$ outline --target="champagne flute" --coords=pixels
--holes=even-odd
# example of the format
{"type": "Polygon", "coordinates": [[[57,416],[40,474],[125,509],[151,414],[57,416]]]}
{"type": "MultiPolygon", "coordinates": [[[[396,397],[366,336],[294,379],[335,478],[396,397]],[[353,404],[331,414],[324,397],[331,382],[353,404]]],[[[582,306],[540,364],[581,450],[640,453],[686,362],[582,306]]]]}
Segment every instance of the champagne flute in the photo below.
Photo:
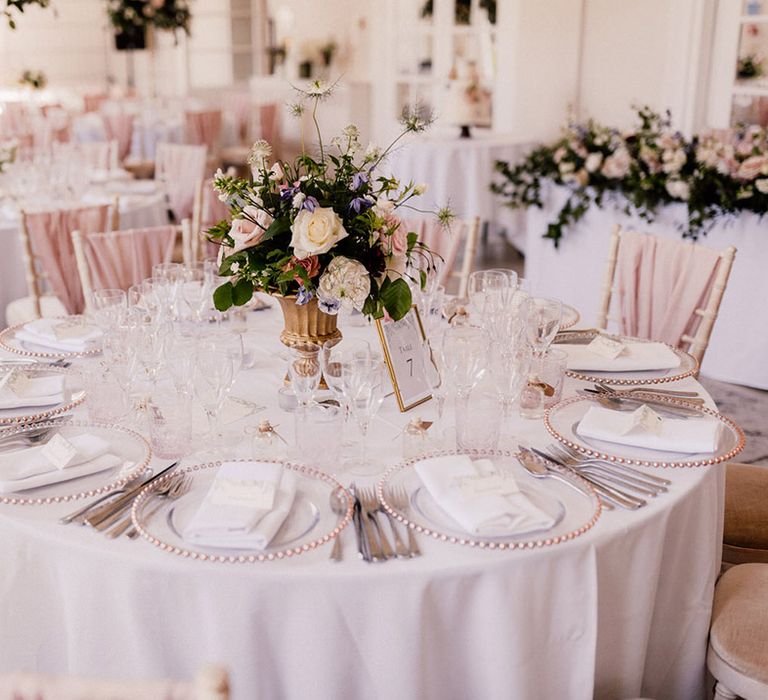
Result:
{"type": "Polygon", "coordinates": [[[543,357],[559,330],[562,316],[562,304],[559,300],[544,298],[532,297],[529,301],[529,320],[527,325],[528,339],[536,357],[543,357]]]}
{"type": "Polygon", "coordinates": [[[375,460],[369,458],[367,450],[368,434],[371,421],[377,413],[384,399],[384,363],[378,355],[367,357],[356,357],[344,362],[342,369],[345,395],[350,406],[352,415],[356,418],[361,434],[361,446],[359,460],[352,464],[349,471],[354,474],[371,476],[377,474],[380,469],[380,464],[375,460]]]}

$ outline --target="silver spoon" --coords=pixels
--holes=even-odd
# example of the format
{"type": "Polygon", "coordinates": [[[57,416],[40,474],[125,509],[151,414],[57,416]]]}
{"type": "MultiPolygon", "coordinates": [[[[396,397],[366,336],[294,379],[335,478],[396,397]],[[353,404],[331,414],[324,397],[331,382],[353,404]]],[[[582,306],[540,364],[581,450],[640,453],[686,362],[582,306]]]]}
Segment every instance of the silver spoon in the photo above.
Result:
{"type": "MultiPolygon", "coordinates": [[[[346,500],[342,495],[341,489],[337,487],[330,494],[329,500],[332,511],[339,516],[343,516],[346,512],[346,500]]],[[[342,561],[341,533],[336,536],[330,555],[332,561],[342,561]]]]}

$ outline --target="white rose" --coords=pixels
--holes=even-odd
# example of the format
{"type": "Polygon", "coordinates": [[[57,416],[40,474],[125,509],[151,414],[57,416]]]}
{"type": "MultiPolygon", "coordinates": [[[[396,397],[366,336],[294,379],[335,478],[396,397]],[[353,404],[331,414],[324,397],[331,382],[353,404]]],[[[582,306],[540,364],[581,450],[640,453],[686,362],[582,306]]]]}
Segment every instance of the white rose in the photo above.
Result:
{"type": "Polygon", "coordinates": [[[764,194],[768,194],[768,179],[763,178],[755,181],[754,185],[756,189],[760,192],[764,194]]]}
{"type": "Polygon", "coordinates": [[[317,207],[311,212],[305,209],[299,212],[291,226],[292,236],[290,244],[294,250],[294,254],[300,261],[312,255],[316,255],[328,252],[337,242],[348,235],[344,228],[341,220],[331,207],[317,207]]]}
{"type": "Polygon", "coordinates": [[[670,179],[665,186],[668,193],[673,197],[684,201],[688,199],[690,194],[690,189],[689,184],[681,180],[670,179]]]}
{"type": "Polygon", "coordinates": [[[602,168],[601,173],[608,178],[617,179],[625,177],[629,171],[631,163],[631,158],[628,151],[624,148],[620,148],[610,156],[606,158],[602,168]]]}
{"type": "Polygon", "coordinates": [[[585,168],[587,172],[592,173],[598,170],[602,164],[603,158],[602,154],[598,152],[590,153],[585,162],[585,168]]]}
{"type": "Polygon", "coordinates": [[[670,174],[679,172],[685,163],[686,161],[686,157],[685,152],[681,149],[664,151],[663,156],[663,162],[664,160],[663,168],[664,172],[670,174]]]}
{"type": "Polygon", "coordinates": [[[350,305],[360,312],[370,292],[371,280],[368,272],[362,263],[342,256],[337,256],[329,263],[319,281],[318,292],[320,298],[327,300],[340,302],[345,305],[350,305]]]}

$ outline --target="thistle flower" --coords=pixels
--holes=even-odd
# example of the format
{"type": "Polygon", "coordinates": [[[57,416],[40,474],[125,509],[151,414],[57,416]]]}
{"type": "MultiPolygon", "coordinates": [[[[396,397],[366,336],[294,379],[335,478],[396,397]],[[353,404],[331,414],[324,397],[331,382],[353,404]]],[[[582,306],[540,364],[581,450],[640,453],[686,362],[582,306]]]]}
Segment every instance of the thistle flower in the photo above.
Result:
{"type": "Polygon", "coordinates": [[[297,102],[288,104],[289,114],[294,117],[300,117],[305,113],[306,109],[305,105],[300,102],[297,102]]]}
{"type": "Polygon", "coordinates": [[[266,140],[261,139],[256,141],[251,148],[247,160],[248,164],[255,168],[263,168],[267,159],[269,158],[272,152],[272,148],[266,140]]]}
{"type": "Polygon", "coordinates": [[[440,223],[444,227],[449,227],[456,218],[456,214],[447,206],[441,208],[437,211],[436,215],[440,223]]]}
{"type": "Polygon", "coordinates": [[[406,132],[415,133],[420,133],[425,131],[434,121],[434,114],[430,111],[424,109],[418,105],[415,107],[405,107],[402,112],[399,120],[406,132]]]}

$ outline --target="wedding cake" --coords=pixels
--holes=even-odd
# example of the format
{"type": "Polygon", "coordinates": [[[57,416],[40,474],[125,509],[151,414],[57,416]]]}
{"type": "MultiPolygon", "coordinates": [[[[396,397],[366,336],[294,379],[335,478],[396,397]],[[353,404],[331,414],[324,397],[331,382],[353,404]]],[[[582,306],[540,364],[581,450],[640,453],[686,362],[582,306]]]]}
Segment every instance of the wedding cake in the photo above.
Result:
{"type": "Polygon", "coordinates": [[[459,126],[491,126],[491,93],[481,85],[480,78],[474,61],[458,60],[451,71],[448,84],[443,113],[443,117],[446,123],[459,126]]]}

